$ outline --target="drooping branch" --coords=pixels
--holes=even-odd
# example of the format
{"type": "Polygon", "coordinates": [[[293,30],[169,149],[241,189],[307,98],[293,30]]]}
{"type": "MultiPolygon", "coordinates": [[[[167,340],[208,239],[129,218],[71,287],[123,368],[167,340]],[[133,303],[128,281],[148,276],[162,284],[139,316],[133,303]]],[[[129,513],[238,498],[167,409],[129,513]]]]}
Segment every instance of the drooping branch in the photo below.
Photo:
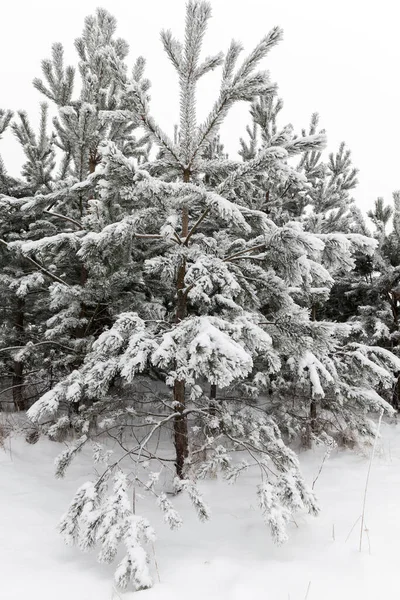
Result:
{"type": "Polygon", "coordinates": [[[47,209],[43,211],[45,212],[45,213],[50,215],[64,220],[70,222],[75,225],[80,229],[84,229],[83,225],[78,221],[72,218],[62,214],[53,212],[47,209]]]}
{"type": "MultiPolygon", "coordinates": [[[[32,258],[25,255],[22,255],[24,259],[25,259],[32,264],[50,278],[54,281],[55,281],[64,285],[68,287],[70,287],[68,283],[61,279],[60,278],[49,271],[44,267],[38,263],[33,259],[32,258]]],[[[9,244],[2,239],[0,239],[0,243],[7,247],[9,250],[9,244]]]]}
{"type": "Polygon", "coordinates": [[[227,262],[236,258],[240,258],[242,255],[246,254],[255,250],[258,250],[265,249],[265,242],[264,244],[260,244],[244,250],[238,252],[234,254],[230,255],[224,259],[223,258],[224,262],[227,262]]]}

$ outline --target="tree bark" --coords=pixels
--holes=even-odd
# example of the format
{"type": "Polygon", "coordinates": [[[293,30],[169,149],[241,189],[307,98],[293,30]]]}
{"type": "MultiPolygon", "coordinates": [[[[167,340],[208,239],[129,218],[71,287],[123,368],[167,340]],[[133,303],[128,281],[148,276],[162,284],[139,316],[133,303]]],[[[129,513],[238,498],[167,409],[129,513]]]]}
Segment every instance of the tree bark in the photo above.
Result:
{"type": "Polygon", "coordinates": [[[393,292],[387,292],[387,297],[388,297],[392,312],[394,325],[395,324],[397,328],[398,326],[399,321],[398,306],[398,301],[393,292]]]}
{"type": "MultiPolygon", "coordinates": [[[[183,478],[185,460],[189,454],[188,439],[188,428],[187,417],[184,413],[185,407],[185,381],[176,379],[174,383],[173,394],[175,406],[175,410],[179,413],[174,420],[174,440],[176,456],[175,466],[178,478],[183,478]]],[[[187,299],[184,293],[184,282],[186,271],[186,262],[183,258],[178,270],[176,283],[177,295],[176,322],[177,324],[187,316],[187,299]]],[[[182,237],[187,237],[189,229],[188,224],[188,210],[186,206],[182,208],[182,237]]],[[[183,175],[184,182],[189,182],[190,178],[190,172],[186,169],[183,175]]]]}
{"type": "MultiPolygon", "coordinates": [[[[24,379],[23,368],[23,363],[14,359],[13,366],[12,388],[14,406],[18,412],[26,409],[23,390],[24,379]]],[[[22,298],[17,298],[14,324],[16,328],[18,345],[23,345],[24,331],[24,314],[25,302],[22,298]]]]}
{"type": "Polygon", "coordinates": [[[400,374],[397,374],[397,377],[396,382],[394,386],[392,397],[392,401],[391,403],[393,407],[394,408],[398,411],[400,408],[400,374]]]}
{"type": "Polygon", "coordinates": [[[312,399],[310,405],[310,428],[312,433],[315,433],[316,429],[317,411],[317,404],[315,400],[316,399],[312,399]]]}
{"type": "MultiPolygon", "coordinates": [[[[311,436],[315,433],[316,429],[317,413],[317,404],[316,400],[312,398],[310,404],[310,411],[309,416],[310,420],[309,423],[308,442],[308,446],[310,449],[312,444],[311,441],[311,436]]],[[[311,308],[311,320],[316,322],[316,305],[314,304],[311,308]]]]}
{"type": "Polygon", "coordinates": [[[216,408],[217,404],[216,400],[217,394],[217,385],[215,384],[211,384],[210,387],[210,415],[215,416],[216,414],[216,408]]]}
{"type": "MultiPolygon", "coordinates": [[[[99,161],[97,155],[96,151],[89,152],[89,174],[93,174],[99,161]]],[[[81,264],[80,271],[80,286],[85,287],[88,277],[88,273],[86,268],[84,264],[81,264]]],[[[75,334],[77,338],[83,338],[85,335],[86,326],[82,325],[75,329],[75,334]]],[[[80,320],[81,319],[85,318],[87,310],[85,304],[81,302],[81,310],[79,316],[80,320]]],[[[84,215],[84,208],[83,203],[81,198],[80,209],[80,213],[81,220],[84,215]]]]}
{"type": "Polygon", "coordinates": [[[174,400],[176,404],[176,409],[180,414],[174,418],[174,440],[176,456],[175,464],[177,476],[182,480],[184,476],[184,463],[189,453],[188,448],[188,427],[186,415],[182,414],[185,408],[185,382],[183,381],[176,380],[174,384],[174,400]]]}

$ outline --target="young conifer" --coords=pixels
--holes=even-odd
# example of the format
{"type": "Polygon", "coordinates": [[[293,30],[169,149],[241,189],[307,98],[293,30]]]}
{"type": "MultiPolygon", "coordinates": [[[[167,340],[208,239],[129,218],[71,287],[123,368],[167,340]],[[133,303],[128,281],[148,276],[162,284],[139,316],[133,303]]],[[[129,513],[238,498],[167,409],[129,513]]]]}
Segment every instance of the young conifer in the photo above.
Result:
{"type": "MultiPolygon", "coordinates": [[[[85,549],[100,546],[99,560],[112,562],[121,544],[127,550],[115,574],[118,585],[145,588],[151,584],[146,545],[154,540],[153,530],[131,502],[131,486],[154,498],[170,528],[180,527],[181,520],[166,492],[187,493],[200,519],[209,519],[210,512],[198,488],[198,480],[219,472],[232,483],[247,469],[256,468],[260,476],[256,492],[260,508],[276,542],[286,541],[288,523],[296,511],[318,512],[317,501],[301,475],[298,459],[286,442],[295,436],[331,443],[333,437],[361,438],[374,433],[365,413],[389,407],[374,388],[390,386],[399,361],[390,351],[354,339],[355,327],[318,317],[318,308],[327,301],[337,273],[351,271],[360,252],[371,256],[377,243],[353,228],[348,192],[356,179],[344,146],[325,164],[321,160],[326,141],[314,116],[309,131],[297,136],[292,126],[277,127],[281,103],[276,97],[276,87],[259,65],[283,36],[276,27],[243,59],[241,45],[233,40],[226,52],[202,58],[202,44],[211,12],[209,2],[188,0],[183,43],[166,30],[160,37],[180,83],[179,122],[172,137],[159,126],[151,111],[150,84],[145,75],[145,59],[139,58],[130,74],[126,66],[127,44],[115,37],[115,21],[104,9],[86,19],[83,35],[75,44],[79,55],[80,93],[73,97],[74,68],[64,67],[62,46],[55,44],[51,59],[42,63],[44,79],[34,84],[58,108],[50,145],[57,147],[61,159],[58,173],[54,175],[52,154],[46,154],[45,135],[37,143],[41,164],[31,164],[34,148],[28,152],[24,180],[40,185],[19,199],[11,192],[0,204],[48,229],[40,235],[27,233],[7,242],[7,249],[36,268],[48,284],[50,319],[34,318],[43,328],[41,346],[57,348],[57,379],[29,411],[29,417],[53,439],[70,439],[71,443],[57,460],[57,475],[62,477],[74,457],[85,447],[92,444],[94,460],[102,469],[96,480],[80,487],[59,526],[67,541],[85,549]],[[247,141],[242,139],[239,160],[225,155],[219,137],[220,127],[232,107],[239,102],[249,103],[252,120],[247,141]],[[221,87],[205,121],[197,122],[197,82],[215,68],[221,68],[221,87]],[[109,437],[118,444],[112,455],[103,444],[109,437]]],[[[33,138],[23,123],[13,129],[22,143],[33,138]]]]}

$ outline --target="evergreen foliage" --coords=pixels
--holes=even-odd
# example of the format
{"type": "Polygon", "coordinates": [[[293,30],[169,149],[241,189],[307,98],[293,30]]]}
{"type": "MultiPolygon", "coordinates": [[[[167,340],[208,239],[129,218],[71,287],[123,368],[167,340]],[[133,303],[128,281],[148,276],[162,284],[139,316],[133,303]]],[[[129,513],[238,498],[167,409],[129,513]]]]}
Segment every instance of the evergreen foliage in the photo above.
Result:
{"type": "Polygon", "coordinates": [[[188,0],[183,42],[166,29],[160,37],[179,82],[179,122],[172,137],[160,127],[151,111],[150,83],[145,75],[145,60],[139,56],[130,72],[126,64],[128,44],[115,36],[116,20],[102,8],[85,20],[83,34],[74,42],[79,58],[78,70],[64,64],[62,45],[53,45],[51,58],[42,62],[43,77],[33,83],[58,112],[49,135],[46,104],[42,104],[39,134],[35,134],[24,111],[12,122],[12,113],[0,110],[0,134],[10,125],[27,158],[19,179],[11,178],[0,161],[1,265],[0,284],[5,303],[1,334],[2,378],[11,378],[16,408],[27,409],[32,423],[52,439],[69,443],[57,460],[56,475],[62,478],[75,455],[90,446],[99,477],[79,488],[59,527],[66,540],[86,550],[99,546],[99,561],[113,562],[121,545],[126,551],[116,570],[116,584],[143,589],[152,585],[147,550],[155,538],[150,523],[136,512],[136,490],[155,501],[172,530],[183,523],[167,494],[187,494],[201,521],[211,515],[197,482],[219,473],[232,484],[247,469],[257,469],[260,477],[256,493],[262,515],[277,544],[286,541],[288,524],[299,510],[318,514],[317,499],[304,480],[291,442],[361,445],[375,436],[374,412],[394,412],[388,402],[400,361],[395,352],[398,303],[398,248],[400,195],[395,195],[394,235],[386,235],[384,226],[392,214],[379,201],[372,217],[379,233],[373,239],[349,195],[358,180],[345,144],[324,163],[325,133],[318,130],[318,115],[312,115],[310,128],[297,134],[291,125],[278,125],[282,102],[261,63],[282,38],[282,31],[275,27],[242,59],[242,46],[234,40],[226,51],[202,59],[202,44],[211,12],[208,2],[188,0]],[[233,105],[248,103],[251,121],[236,158],[227,157],[219,137],[220,127],[233,105]],[[220,67],[221,87],[206,119],[199,124],[196,114],[198,80],[220,67]],[[371,310],[366,305],[358,312],[354,297],[367,297],[366,287],[373,279],[376,292],[371,310]],[[354,299],[349,318],[341,316],[343,297],[354,299]],[[114,453],[106,449],[108,438],[117,444],[114,453]],[[389,305],[393,313],[392,326],[386,325],[389,305]]]}

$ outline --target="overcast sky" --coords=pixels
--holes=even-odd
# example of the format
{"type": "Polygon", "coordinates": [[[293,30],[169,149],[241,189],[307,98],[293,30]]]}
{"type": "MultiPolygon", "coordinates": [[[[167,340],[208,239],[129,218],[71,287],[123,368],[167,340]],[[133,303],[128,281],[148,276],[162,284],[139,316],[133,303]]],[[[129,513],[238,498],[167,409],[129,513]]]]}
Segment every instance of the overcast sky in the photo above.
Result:
{"type": "MultiPolygon", "coordinates": [[[[337,0],[333,2],[318,0],[212,0],[213,14],[203,53],[209,54],[226,49],[232,37],[242,41],[248,52],[274,24],[284,28],[284,41],[272,51],[265,63],[285,103],[281,124],[291,122],[298,130],[307,126],[312,112],[320,113],[321,125],[327,130],[329,150],[335,150],[343,139],[352,150],[355,166],[359,167],[359,185],[354,194],[361,208],[367,210],[378,196],[384,196],[389,202],[393,190],[400,189],[400,154],[398,141],[400,137],[400,70],[399,9],[397,0],[337,0]]],[[[34,123],[41,97],[31,84],[33,78],[40,75],[40,60],[49,56],[52,42],[63,42],[68,63],[77,64],[73,41],[81,33],[84,17],[100,5],[113,13],[118,19],[118,34],[130,43],[130,63],[141,53],[147,60],[147,73],[152,82],[152,113],[171,134],[177,119],[177,87],[174,71],[162,51],[159,35],[160,28],[171,28],[176,36],[182,36],[185,0],[148,0],[144,3],[133,0],[71,0],[67,2],[15,0],[2,3],[2,33],[0,37],[0,108],[27,109],[34,123]]],[[[227,148],[232,155],[238,146],[236,141],[243,132],[247,117],[244,109],[237,109],[230,116],[222,132],[227,148]]],[[[199,90],[199,119],[206,114],[213,101],[219,75],[212,73],[199,90]]],[[[11,172],[19,168],[22,159],[16,144],[9,134],[0,144],[0,151],[11,172]]]]}

